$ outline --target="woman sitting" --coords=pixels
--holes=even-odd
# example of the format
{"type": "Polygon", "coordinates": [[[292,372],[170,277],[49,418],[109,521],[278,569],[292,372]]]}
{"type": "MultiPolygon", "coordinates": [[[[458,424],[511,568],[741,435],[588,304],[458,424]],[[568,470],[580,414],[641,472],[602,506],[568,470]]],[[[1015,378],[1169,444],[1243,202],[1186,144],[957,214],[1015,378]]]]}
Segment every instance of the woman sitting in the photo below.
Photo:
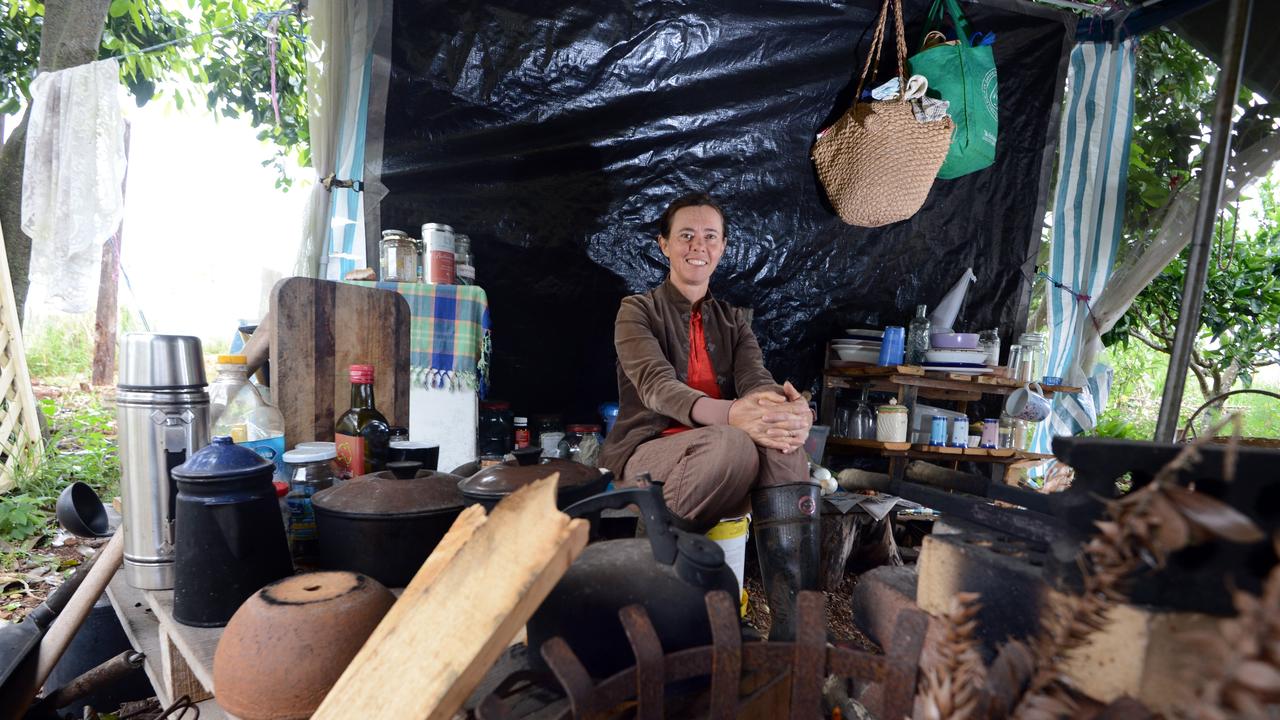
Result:
{"type": "Polygon", "coordinates": [[[789,382],[779,386],[764,367],[760,348],[751,329],[751,312],[713,298],[708,284],[726,247],[725,218],[722,209],[706,194],[690,194],[673,201],[661,217],[658,244],[670,267],[666,282],[649,292],[624,298],[615,325],[620,411],[602,453],[600,465],[615,469],[627,485],[644,473],[663,483],[663,495],[678,524],[691,531],[705,532],[723,518],[741,516],[750,508],[766,594],[773,617],[770,640],[793,640],[796,592],[817,587],[819,540],[819,488],[809,480],[804,444],[813,418],[807,403],[789,382]]]}

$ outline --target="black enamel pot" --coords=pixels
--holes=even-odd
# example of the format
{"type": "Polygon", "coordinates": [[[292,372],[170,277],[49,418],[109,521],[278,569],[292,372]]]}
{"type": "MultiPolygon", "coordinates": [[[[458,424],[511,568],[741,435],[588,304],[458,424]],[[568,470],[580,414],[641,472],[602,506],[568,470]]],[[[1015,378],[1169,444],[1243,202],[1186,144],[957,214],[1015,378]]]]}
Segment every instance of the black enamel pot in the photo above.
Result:
{"type": "Polygon", "coordinates": [[[390,588],[406,586],[458,517],[465,504],[457,489],[459,478],[451,474],[421,470],[418,462],[399,463],[388,463],[391,470],[365,475],[316,493],[312,498],[316,519],[320,563],[324,568],[367,574],[390,588]]]}
{"type": "Polygon", "coordinates": [[[515,459],[481,469],[458,483],[458,489],[467,504],[479,503],[489,512],[501,500],[522,487],[555,473],[559,474],[557,489],[557,506],[562,510],[575,503],[605,491],[613,477],[610,472],[571,461],[560,459],[541,459],[541,448],[524,448],[513,452],[515,459]]]}

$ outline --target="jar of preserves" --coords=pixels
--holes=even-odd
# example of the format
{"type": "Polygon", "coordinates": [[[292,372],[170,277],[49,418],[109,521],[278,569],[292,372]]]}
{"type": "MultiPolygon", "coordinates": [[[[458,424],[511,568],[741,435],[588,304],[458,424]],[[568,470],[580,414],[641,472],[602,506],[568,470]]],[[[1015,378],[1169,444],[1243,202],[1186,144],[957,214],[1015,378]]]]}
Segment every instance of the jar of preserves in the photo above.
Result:
{"type": "Polygon", "coordinates": [[[575,461],[593,467],[597,467],[601,446],[603,441],[600,433],[601,425],[593,424],[572,424],[567,427],[566,434],[559,444],[559,456],[564,459],[575,461]]]}
{"type": "Polygon", "coordinates": [[[481,401],[477,434],[477,451],[479,455],[502,457],[514,448],[514,417],[510,409],[510,403],[503,401],[481,401]]]}
{"type": "Polygon", "coordinates": [[[420,251],[418,243],[402,230],[389,229],[383,231],[380,243],[380,279],[389,282],[416,282],[418,278],[418,270],[420,263],[420,251]]]}

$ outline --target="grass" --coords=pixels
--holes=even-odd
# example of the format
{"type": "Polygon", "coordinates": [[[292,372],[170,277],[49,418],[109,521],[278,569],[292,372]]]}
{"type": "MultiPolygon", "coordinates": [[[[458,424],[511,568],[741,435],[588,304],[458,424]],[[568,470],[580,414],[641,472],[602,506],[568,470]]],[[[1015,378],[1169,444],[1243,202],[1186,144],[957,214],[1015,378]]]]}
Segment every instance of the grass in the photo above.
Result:
{"type": "MultiPolygon", "coordinates": [[[[1116,370],[1108,407],[1102,415],[1094,435],[1109,437],[1125,437],[1133,439],[1151,439],[1154,435],[1169,357],[1133,342],[1129,348],[1112,347],[1107,350],[1102,360],[1116,370]]],[[[1244,417],[1243,436],[1280,438],[1280,400],[1259,394],[1240,394],[1227,399],[1224,409],[1241,413],[1244,417]]],[[[1194,377],[1189,377],[1185,386],[1178,427],[1183,428],[1190,416],[1206,401],[1194,377]]],[[[1280,385],[1272,381],[1256,380],[1251,388],[1280,393],[1280,385]]],[[[1214,419],[1207,410],[1198,417],[1197,425],[1204,427],[1214,419]]],[[[1244,384],[1237,382],[1233,389],[1243,389],[1244,384]]]]}

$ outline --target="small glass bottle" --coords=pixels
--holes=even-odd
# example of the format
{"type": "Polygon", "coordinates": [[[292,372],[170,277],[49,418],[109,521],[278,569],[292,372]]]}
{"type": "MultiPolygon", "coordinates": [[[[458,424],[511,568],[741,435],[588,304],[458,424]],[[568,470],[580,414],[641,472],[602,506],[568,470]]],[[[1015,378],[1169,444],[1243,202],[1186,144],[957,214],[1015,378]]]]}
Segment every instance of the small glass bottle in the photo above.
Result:
{"type": "Polygon", "coordinates": [[[922,304],[917,306],[916,316],[910,322],[907,335],[905,361],[907,365],[919,365],[924,362],[926,355],[930,348],[930,321],[927,315],[927,306],[922,304]]]}
{"type": "Polygon", "coordinates": [[[518,416],[514,418],[514,443],[516,449],[522,449],[530,446],[531,439],[530,434],[528,418],[518,416]]]}
{"type": "Polygon", "coordinates": [[[979,347],[986,352],[985,364],[994,367],[999,365],[1000,351],[1000,341],[998,329],[983,330],[979,335],[979,347]]]}
{"type": "Polygon", "coordinates": [[[474,285],[476,274],[470,239],[467,235],[460,234],[455,236],[455,264],[456,284],[461,285],[474,285]]]}

